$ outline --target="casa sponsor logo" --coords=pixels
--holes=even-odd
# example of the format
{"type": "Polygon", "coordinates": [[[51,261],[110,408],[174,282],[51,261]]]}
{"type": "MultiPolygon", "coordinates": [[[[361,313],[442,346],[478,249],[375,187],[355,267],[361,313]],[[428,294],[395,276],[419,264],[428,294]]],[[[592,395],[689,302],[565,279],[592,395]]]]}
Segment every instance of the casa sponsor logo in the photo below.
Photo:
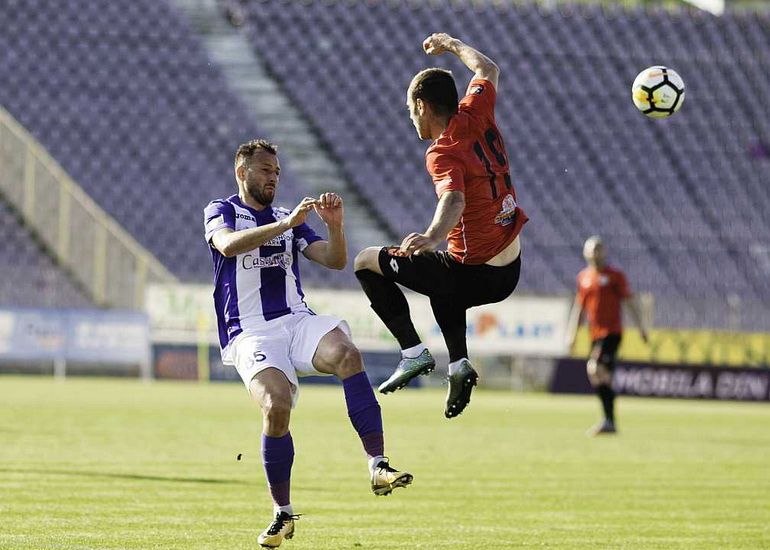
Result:
{"type": "Polygon", "coordinates": [[[668,366],[636,366],[618,365],[615,370],[614,383],[615,388],[619,393],[643,396],[655,396],[681,398],[701,398],[727,400],[762,401],[770,399],[768,392],[770,388],[770,370],[751,369],[679,368],[668,366]]]}
{"type": "Polygon", "coordinates": [[[289,269],[292,264],[292,257],[290,253],[286,252],[284,252],[264,257],[246,254],[242,257],[242,265],[243,269],[247,270],[272,267],[280,267],[284,269],[289,269]]]}

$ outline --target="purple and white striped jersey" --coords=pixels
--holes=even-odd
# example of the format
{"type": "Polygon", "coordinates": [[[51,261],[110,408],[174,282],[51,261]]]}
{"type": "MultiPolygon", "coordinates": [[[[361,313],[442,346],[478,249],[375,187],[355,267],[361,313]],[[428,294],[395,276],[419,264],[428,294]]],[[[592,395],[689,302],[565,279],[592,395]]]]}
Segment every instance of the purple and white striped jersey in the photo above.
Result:
{"type": "Polygon", "coordinates": [[[298,256],[308,245],[321,239],[310,226],[304,223],[272,239],[257,249],[229,258],[222,255],[211,243],[212,234],[221,229],[228,228],[236,231],[269,224],[289,216],[291,211],[284,208],[268,206],[259,212],[241,202],[237,194],[225,199],[211,201],[204,210],[205,237],[209,245],[214,265],[214,302],[218,321],[219,337],[223,359],[226,359],[228,345],[240,333],[251,328],[256,328],[268,321],[301,310],[309,311],[301,287],[298,260],[298,256]]]}

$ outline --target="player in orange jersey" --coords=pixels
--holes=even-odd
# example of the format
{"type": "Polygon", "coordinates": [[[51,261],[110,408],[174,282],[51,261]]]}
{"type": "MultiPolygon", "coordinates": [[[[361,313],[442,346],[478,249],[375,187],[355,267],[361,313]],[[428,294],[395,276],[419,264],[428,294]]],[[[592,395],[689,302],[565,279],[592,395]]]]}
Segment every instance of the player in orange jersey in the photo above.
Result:
{"type": "Polygon", "coordinates": [[[572,349],[583,312],[587,317],[592,345],[587,367],[588,378],[601,400],[605,419],[590,430],[591,435],[615,433],[614,405],[615,393],[612,387],[613,373],[616,355],[622,338],[622,305],[626,304],[640,330],[643,341],[648,343],[648,335],[642,323],[640,311],[631,293],[624,273],[617,268],[607,265],[604,246],[599,236],[591,236],[584,244],[583,254],[588,266],[577,275],[577,293],[568,324],[567,345],[572,349]]]}
{"type": "Polygon", "coordinates": [[[406,104],[419,138],[433,141],[426,153],[425,163],[434,185],[438,203],[432,222],[424,233],[411,233],[396,247],[370,247],[360,252],[355,262],[356,274],[374,310],[397,339],[402,350],[402,359],[393,375],[378,388],[381,393],[388,393],[400,389],[415,377],[433,370],[435,361],[417,334],[410,318],[408,304],[398,284],[430,297],[431,305],[449,351],[448,388],[445,416],[451,418],[460,414],[468,403],[478,376],[468,360],[466,337],[466,310],[471,307],[501,301],[512,293],[518,282],[520,270],[519,232],[528,218],[518,205],[510,174],[506,150],[495,120],[499,67],[485,55],[444,32],[427,37],[422,46],[427,55],[438,55],[448,51],[458,57],[474,73],[464,97],[458,101],[457,89],[451,72],[437,68],[426,69],[415,76],[408,89],[406,104]],[[435,250],[446,240],[448,244],[447,252],[435,250]]]}

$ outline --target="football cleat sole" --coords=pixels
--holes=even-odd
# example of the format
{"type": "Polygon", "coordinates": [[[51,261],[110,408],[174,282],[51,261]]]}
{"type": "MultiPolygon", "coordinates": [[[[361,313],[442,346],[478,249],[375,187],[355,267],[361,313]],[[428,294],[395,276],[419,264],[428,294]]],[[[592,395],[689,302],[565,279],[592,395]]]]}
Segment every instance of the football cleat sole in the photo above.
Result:
{"type": "Polygon", "coordinates": [[[408,473],[404,473],[406,474],[399,478],[389,485],[373,489],[374,494],[377,496],[387,496],[391,494],[395,488],[405,487],[411,484],[413,480],[413,475],[408,473]]]}
{"type": "Polygon", "coordinates": [[[470,402],[473,387],[477,385],[478,379],[478,374],[473,370],[461,381],[461,387],[458,394],[450,404],[451,390],[451,381],[450,383],[449,394],[447,398],[447,404],[445,410],[445,418],[453,418],[459,416],[465,409],[470,402]]]}
{"type": "MultiPolygon", "coordinates": [[[[265,548],[277,548],[279,547],[281,543],[277,544],[279,545],[260,544],[260,547],[265,548]]],[[[284,539],[289,540],[293,539],[294,535],[294,532],[290,533],[292,534],[288,534],[283,537],[284,539]]]]}

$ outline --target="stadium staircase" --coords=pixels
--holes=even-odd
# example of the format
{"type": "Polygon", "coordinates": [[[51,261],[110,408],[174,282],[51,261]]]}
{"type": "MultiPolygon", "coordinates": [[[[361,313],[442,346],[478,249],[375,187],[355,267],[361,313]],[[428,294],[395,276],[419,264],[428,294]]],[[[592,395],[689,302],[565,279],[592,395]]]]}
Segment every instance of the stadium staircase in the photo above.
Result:
{"type": "Polygon", "coordinates": [[[92,305],[139,309],[143,307],[146,285],[150,283],[169,283],[177,280],[158,260],[94,202],[37,141],[4,109],[0,108],[0,228],[5,258],[0,296],[2,305],[63,307],[92,305]]]}
{"type": "MultiPolygon", "coordinates": [[[[0,3],[0,20],[9,22],[0,34],[0,104],[23,125],[89,197],[182,281],[211,281],[211,265],[202,235],[202,209],[209,200],[233,193],[232,154],[235,145],[260,134],[277,141],[285,152],[280,198],[286,205],[329,184],[346,196],[351,251],[428,225],[436,200],[421,159],[427,145],[418,141],[404,108],[404,91],[415,71],[436,63],[468,76],[461,64],[450,57],[428,58],[420,53],[420,40],[438,27],[457,34],[491,54],[504,68],[497,118],[507,139],[519,198],[532,220],[523,237],[526,263],[518,293],[572,293],[583,239],[594,232],[607,236],[612,259],[627,269],[635,289],[656,295],[656,325],[770,331],[770,227],[767,223],[770,126],[768,66],[770,16],[745,14],[716,18],[700,12],[565,6],[551,12],[530,4],[452,2],[175,0],[95,3],[15,0],[0,3]],[[689,90],[683,111],[668,121],[647,121],[630,104],[628,86],[639,69],[662,61],[680,69],[689,90]],[[218,6],[231,9],[230,18],[243,26],[233,27],[218,6]],[[387,229],[370,229],[374,218],[387,229]]],[[[302,280],[308,286],[357,286],[351,268],[337,273],[305,261],[302,280]]],[[[1,233],[17,244],[26,234],[13,213],[25,212],[17,199],[3,213],[1,233]]],[[[29,258],[30,272],[53,272],[51,266],[29,258]]],[[[55,239],[47,248],[80,246],[55,239]]],[[[3,249],[9,255],[23,248],[7,243],[3,249]]]]}
{"type": "Polygon", "coordinates": [[[387,226],[375,204],[365,199],[350,182],[350,177],[325,143],[321,134],[284,91],[284,83],[270,72],[265,62],[252,47],[243,29],[233,20],[238,14],[224,12],[217,0],[173,0],[189,18],[192,29],[199,34],[211,58],[219,64],[230,87],[250,110],[270,139],[278,144],[281,151],[291,160],[293,171],[307,186],[308,194],[315,195],[331,190],[343,195],[346,205],[346,232],[351,255],[368,245],[392,243],[396,236],[387,226]]]}

